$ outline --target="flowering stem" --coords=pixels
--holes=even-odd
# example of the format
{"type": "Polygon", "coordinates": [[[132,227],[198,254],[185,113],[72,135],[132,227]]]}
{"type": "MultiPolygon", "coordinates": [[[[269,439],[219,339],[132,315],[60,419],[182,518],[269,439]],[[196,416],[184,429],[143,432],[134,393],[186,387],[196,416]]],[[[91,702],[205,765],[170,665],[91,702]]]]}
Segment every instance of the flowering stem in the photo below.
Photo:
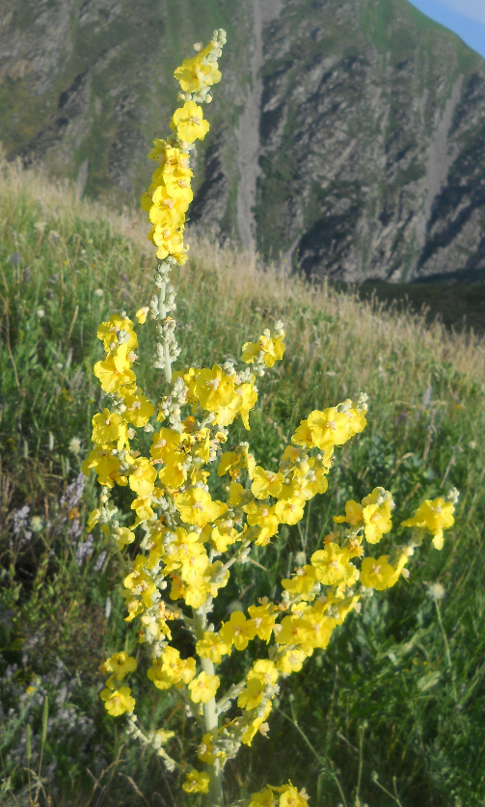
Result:
{"type": "MultiPolygon", "coordinates": [[[[158,304],[159,320],[162,325],[168,314],[167,308],[165,304],[166,298],[167,282],[160,285],[159,292],[158,304]]],[[[165,376],[168,384],[172,385],[172,376],[171,359],[168,341],[165,337],[163,344],[164,360],[164,366],[165,376]]]]}
{"type": "MultiPolygon", "coordinates": [[[[223,807],[224,800],[223,796],[222,779],[222,773],[220,761],[217,757],[213,764],[207,764],[207,771],[209,778],[209,798],[211,807],[223,807]]],[[[218,730],[218,713],[214,696],[211,700],[204,704],[204,715],[206,732],[212,732],[218,730]]],[[[207,626],[206,611],[205,606],[194,610],[194,622],[197,639],[202,639],[207,626]]],[[[201,665],[204,672],[211,676],[214,675],[214,664],[209,658],[200,658],[201,665]]]]}

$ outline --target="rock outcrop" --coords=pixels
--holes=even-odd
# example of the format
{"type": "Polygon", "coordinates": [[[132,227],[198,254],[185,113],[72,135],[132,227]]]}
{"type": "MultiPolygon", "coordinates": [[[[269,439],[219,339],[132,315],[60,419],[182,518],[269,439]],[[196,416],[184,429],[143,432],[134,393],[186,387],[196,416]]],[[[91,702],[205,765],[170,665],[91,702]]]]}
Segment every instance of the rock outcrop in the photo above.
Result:
{"type": "Polygon", "coordinates": [[[224,80],[214,95],[211,134],[199,149],[196,194],[191,218],[260,251],[267,258],[283,258],[307,274],[356,281],[371,277],[395,281],[445,277],[481,277],[485,264],[485,62],[448,31],[428,19],[404,0],[209,0],[169,2],[165,0],[21,0],[0,0],[0,137],[10,159],[19,156],[26,162],[41,161],[53,172],[75,179],[81,192],[93,195],[114,194],[122,203],[145,187],[150,171],[145,156],[152,138],[166,130],[176,96],[173,68],[190,50],[193,42],[209,38],[213,27],[226,26],[230,39],[222,64],[224,80]]]}

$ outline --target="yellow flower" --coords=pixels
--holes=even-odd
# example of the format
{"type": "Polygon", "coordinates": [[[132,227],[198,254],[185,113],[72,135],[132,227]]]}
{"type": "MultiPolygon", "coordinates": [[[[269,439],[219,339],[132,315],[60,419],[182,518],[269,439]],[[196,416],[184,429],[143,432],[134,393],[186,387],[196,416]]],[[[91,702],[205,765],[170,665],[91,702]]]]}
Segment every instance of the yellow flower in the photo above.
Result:
{"type": "Polygon", "coordinates": [[[131,423],[138,428],[146,425],[154,413],[155,409],[149,400],[145,396],[140,393],[129,395],[124,399],[124,404],[126,408],[123,414],[124,420],[131,423]]]}
{"type": "Polygon", "coordinates": [[[187,101],[182,108],[177,109],[173,116],[170,126],[175,131],[182,142],[193,143],[196,139],[203,140],[210,127],[208,121],[204,120],[202,108],[192,101],[187,101]]]}
{"type": "Polygon", "coordinates": [[[277,612],[273,614],[274,608],[273,603],[268,603],[260,600],[260,602],[264,603],[258,606],[249,606],[248,611],[255,626],[256,630],[256,634],[259,638],[268,643],[277,618],[277,612]]]}
{"type": "Polygon", "coordinates": [[[103,663],[106,671],[113,673],[117,680],[122,680],[128,672],[132,672],[137,668],[137,663],[134,657],[129,656],[125,651],[123,651],[114,654],[103,663]]]}
{"type": "Polygon", "coordinates": [[[105,445],[111,442],[116,442],[118,450],[121,450],[127,442],[127,429],[125,424],[121,415],[110,413],[108,409],[104,409],[103,413],[99,413],[92,418],[92,424],[93,428],[92,437],[92,441],[100,445],[105,445]]]}
{"type": "Polygon", "coordinates": [[[394,567],[388,563],[389,555],[383,555],[377,560],[372,557],[367,557],[362,561],[360,582],[363,586],[381,591],[391,587],[396,583],[399,576],[394,567]]]}
{"type": "Polygon", "coordinates": [[[98,447],[87,456],[82,465],[82,471],[85,476],[89,476],[89,470],[94,468],[96,470],[98,483],[109,488],[113,487],[115,483],[121,486],[127,485],[128,481],[126,476],[120,475],[119,470],[121,464],[118,458],[112,455],[110,450],[106,447],[98,447]]]}
{"type": "Polygon", "coordinates": [[[239,538],[239,534],[236,529],[231,526],[229,526],[232,522],[227,523],[222,521],[217,523],[211,533],[211,542],[219,552],[226,552],[228,547],[234,544],[239,538]]]}
{"type": "Polygon", "coordinates": [[[200,793],[207,794],[209,790],[209,784],[210,782],[208,774],[204,772],[199,772],[194,770],[187,774],[183,787],[184,791],[191,793],[200,793]]]}
{"type": "Polygon", "coordinates": [[[329,542],[324,550],[320,550],[314,553],[311,557],[311,563],[316,571],[317,579],[325,585],[350,585],[358,579],[358,571],[355,566],[349,562],[349,554],[347,549],[340,547],[337,543],[329,542]]]}
{"type": "Polygon", "coordinates": [[[153,235],[153,242],[158,247],[157,256],[161,261],[170,255],[177,258],[177,256],[184,252],[183,243],[183,235],[181,231],[168,228],[161,225],[156,225],[153,235]]]}
{"type": "Polygon", "coordinates": [[[128,351],[132,351],[136,349],[138,343],[136,334],[133,330],[133,322],[129,319],[117,314],[113,314],[108,321],[103,322],[99,327],[97,333],[97,338],[103,342],[104,349],[107,353],[123,342],[127,345],[128,351]]]}
{"type": "Polygon", "coordinates": [[[182,443],[182,437],[180,433],[173,429],[163,428],[158,432],[154,433],[152,439],[152,446],[150,450],[150,454],[153,459],[162,460],[166,463],[174,464],[183,460],[185,456],[185,452],[182,443]]]}
{"type": "Polygon", "coordinates": [[[368,542],[374,544],[379,542],[384,534],[388,532],[392,529],[391,512],[390,503],[387,501],[380,505],[370,504],[363,508],[363,516],[365,527],[365,537],[368,542]]]}
{"type": "Polygon", "coordinates": [[[304,791],[300,793],[290,784],[279,788],[275,788],[280,794],[279,803],[279,807],[307,807],[307,801],[308,797],[304,791]]]}
{"type": "Polygon", "coordinates": [[[222,639],[228,648],[235,646],[238,651],[244,650],[247,646],[249,641],[255,638],[257,630],[256,626],[253,620],[247,620],[242,611],[233,611],[228,622],[222,624],[219,634],[222,639]]]}
{"type": "Polygon", "coordinates": [[[157,187],[151,196],[152,203],[149,209],[149,220],[154,226],[147,237],[155,243],[154,238],[156,232],[161,232],[165,230],[176,231],[184,226],[185,218],[185,213],[189,207],[189,202],[183,195],[176,198],[169,194],[167,189],[164,185],[157,187]]]}
{"type": "Polygon", "coordinates": [[[135,701],[133,697],[131,697],[131,689],[128,687],[122,687],[117,690],[113,690],[105,688],[100,694],[100,696],[105,702],[105,707],[111,716],[118,716],[126,712],[133,712],[135,705],[135,701]]]}
{"type": "Polygon", "coordinates": [[[243,744],[250,746],[258,730],[262,730],[264,728],[264,724],[272,709],[272,700],[267,700],[263,713],[258,717],[254,718],[242,735],[242,740],[243,744]]]}
{"type": "Polygon", "coordinates": [[[291,579],[282,579],[282,586],[293,595],[298,594],[306,594],[310,593],[317,582],[317,570],[312,566],[306,565],[297,569],[296,572],[291,579]]]}
{"type": "Polygon", "coordinates": [[[152,661],[152,666],[147,672],[147,676],[155,685],[158,689],[167,689],[180,683],[187,684],[193,679],[196,673],[196,663],[194,658],[181,659],[179,651],[169,645],[163,649],[161,658],[152,661]]]}
{"type": "Polygon", "coordinates": [[[221,662],[222,656],[229,654],[230,650],[220,636],[212,631],[205,631],[203,638],[196,643],[196,653],[202,658],[209,658],[214,663],[218,664],[221,662]]]}
{"type": "Polygon", "coordinates": [[[258,499],[266,499],[270,495],[278,498],[284,482],[284,477],[282,473],[276,473],[264,469],[260,466],[257,466],[254,472],[251,490],[254,496],[258,499]]]}
{"type": "Polygon", "coordinates": [[[179,177],[174,174],[163,177],[168,195],[174,199],[184,199],[189,205],[193,199],[193,192],[190,186],[190,178],[185,176],[179,177]]]}
{"type": "Polygon", "coordinates": [[[143,324],[146,322],[147,316],[149,312],[149,306],[144,306],[137,310],[135,315],[137,319],[139,324],[143,324]]]}
{"type": "Polygon", "coordinates": [[[210,733],[206,733],[203,737],[201,742],[198,747],[197,755],[200,760],[208,765],[212,765],[216,758],[216,754],[212,753],[213,749],[213,745],[212,744],[213,738],[210,733]]]}
{"type": "Polygon", "coordinates": [[[277,360],[282,360],[285,350],[285,346],[283,342],[284,334],[282,334],[276,338],[272,338],[268,328],[263,333],[258,342],[254,343],[250,342],[246,342],[243,346],[242,351],[242,360],[248,364],[252,364],[260,353],[262,353],[262,360],[267,367],[272,367],[277,360]]]}
{"type": "Polygon", "coordinates": [[[176,69],[173,76],[178,80],[182,90],[188,93],[193,93],[198,91],[205,86],[212,86],[220,81],[222,75],[215,62],[211,62],[207,64],[202,63],[204,59],[213,49],[214,45],[212,41],[208,46],[201,51],[194,57],[184,60],[181,66],[176,69]]]}
{"type": "Polygon", "coordinates": [[[301,670],[304,662],[307,657],[306,653],[299,649],[291,649],[293,650],[288,650],[282,655],[278,659],[276,663],[277,669],[285,675],[289,675],[293,672],[297,672],[301,670]]]}
{"type": "Polygon", "coordinates": [[[246,512],[248,524],[251,526],[260,526],[264,532],[264,538],[267,539],[275,535],[278,529],[278,519],[275,513],[275,507],[270,507],[267,505],[258,506],[254,501],[249,503],[241,508],[246,512]]]}
{"type": "Polygon", "coordinates": [[[168,144],[163,139],[157,138],[153,140],[153,144],[154,148],[148,153],[148,158],[156,161],[160,163],[165,163],[166,153],[169,149],[168,144]]]}
{"type": "Polygon", "coordinates": [[[251,794],[251,800],[248,807],[275,807],[275,802],[274,797],[272,792],[269,788],[265,788],[265,789],[259,792],[251,794]]]}
{"type": "Polygon", "coordinates": [[[200,404],[205,411],[214,412],[220,408],[228,406],[232,401],[234,397],[234,382],[231,376],[224,374],[221,367],[215,363],[212,369],[206,368],[202,369],[197,376],[196,385],[196,391],[200,404]]]}
{"type": "Polygon", "coordinates": [[[258,398],[258,394],[253,384],[248,382],[235,387],[233,399],[228,406],[219,409],[216,413],[215,423],[222,426],[230,425],[239,413],[246,429],[250,430],[249,421],[249,413],[254,406],[258,398]]]}
{"type": "Polygon", "coordinates": [[[203,527],[209,522],[213,522],[223,514],[227,509],[227,505],[219,501],[212,501],[210,494],[198,487],[194,487],[185,492],[174,497],[175,506],[180,514],[181,519],[186,523],[203,527]]]}
{"type": "Polygon", "coordinates": [[[130,488],[142,498],[147,497],[153,490],[155,481],[157,476],[157,472],[154,467],[150,464],[149,460],[143,457],[138,457],[131,469],[129,479],[130,488]]]}
{"type": "Polygon", "coordinates": [[[407,527],[415,527],[430,532],[433,536],[433,543],[436,549],[442,549],[444,541],[443,538],[443,530],[451,527],[454,523],[454,506],[452,502],[446,502],[441,496],[433,500],[427,500],[419,506],[413,518],[401,522],[401,525],[407,527]]]}
{"type": "Polygon", "coordinates": [[[295,497],[285,500],[278,501],[275,506],[275,514],[279,522],[284,524],[293,525],[300,521],[303,518],[304,512],[305,501],[296,496],[295,497]]]}
{"type": "Polygon", "coordinates": [[[217,474],[218,472],[218,476],[224,476],[227,472],[236,468],[239,466],[242,458],[241,455],[233,451],[227,451],[222,454],[219,464],[217,474]]]}
{"type": "Polygon", "coordinates": [[[189,685],[190,697],[194,703],[208,703],[214,696],[220,684],[220,678],[215,675],[210,675],[202,671],[189,685]]]}
{"type": "Polygon", "coordinates": [[[127,357],[128,349],[128,343],[124,343],[112,351],[106,360],[97,362],[94,367],[94,374],[99,380],[103,391],[110,393],[120,391],[123,386],[130,385],[134,385],[136,378],[134,373],[130,368],[131,363],[127,357]]]}
{"type": "Polygon", "coordinates": [[[334,516],[332,520],[336,523],[348,523],[353,527],[361,525],[363,522],[363,506],[354,500],[350,500],[346,502],[345,509],[345,516],[334,516]]]}

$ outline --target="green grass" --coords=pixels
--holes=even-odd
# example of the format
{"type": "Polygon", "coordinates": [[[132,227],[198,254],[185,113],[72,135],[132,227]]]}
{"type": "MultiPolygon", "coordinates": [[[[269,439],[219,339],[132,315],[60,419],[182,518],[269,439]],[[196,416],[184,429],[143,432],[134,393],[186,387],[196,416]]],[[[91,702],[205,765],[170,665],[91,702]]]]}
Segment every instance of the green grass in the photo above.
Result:
{"type": "MultiPolygon", "coordinates": [[[[241,596],[245,606],[268,594],[293,566],[296,552],[316,550],[348,496],[360,497],[380,484],[390,488],[397,503],[396,525],[426,496],[438,495],[454,483],[462,492],[456,520],[441,553],[427,546],[412,559],[410,580],[374,597],[335,634],[325,654],[317,651],[301,672],[283,681],[279,710],[271,717],[270,740],[259,737],[228,766],[227,789],[233,799],[289,778],[309,792],[311,807],[416,805],[479,807],[485,801],[484,707],[485,596],[483,588],[485,492],[481,442],[484,431],[484,342],[465,331],[453,335],[442,325],[327,286],[312,287],[269,266],[265,272],[246,257],[190,235],[192,259],[178,275],[181,362],[206,363],[238,353],[241,343],[280,316],[286,323],[288,349],[283,365],[263,380],[249,438],[258,460],[270,467],[304,414],[365,390],[371,401],[368,429],[341,450],[326,495],[315,499],[301,533],[295,528],[284,529],[275,543],[254,555],[267,572],[250,565],[241,568],[221,595],[222,609],[241,596]],[[428,594],[428,584],[440,582],[446,594],[438,605],[428,594]]],[[[123,734],[123,718],[110,719],[97,696],[103,682],[97,668],[104,652],[134,645],[136,634],[123,623],[124,610],[113,565],[102,561],[103,546],[94,543],[92,556],[79,566],[75,556],[86,537],[85,522],[96,493],[91,479],[76,503],[65,487],[76,479],[89,444],[91,417],[103,402],[91,368],[102,354],[95,327],[118,306],[132,314],[149,299],[153,257],[145,250],[144,225],[127,213],[122,217],[77,198],[69,188],[49,185],[42,176],[2,165],[0,203],[0,377],[0,551],[3,578],[0,599],[0,650],[2,803],[29,804],[27,768],[38,771],[44,696],[48,694],[49,716],[41,774],[40,803],[58,805],[186,805],[199,802],[183,793],[177,776],[164,773],[157,758],[142,751],[123,734]],[[31,536],[15,528],[13,512],[28,505],[31,536]],[[25,740],[27,724],[33,728],[32,757],[27,766],[25,740]],[[82,444],[77,454],[72,437],[82,444]]],[[[141,674],[134,685],[141,719],[148,724],[167,725],[187,741],[179,757],[191,761],[192,726],[170,694],[162,698],[141,674]]],[[[140,383],[155,399],[165,390],[160,376],[145,368],[153,337],[148,324],[140,330],[140,383]]],[[[236,675],[241,656],[233,658],[227,676],[236,675]]],[[[244,438],[238,428],[230,441],[244,438]]]]}

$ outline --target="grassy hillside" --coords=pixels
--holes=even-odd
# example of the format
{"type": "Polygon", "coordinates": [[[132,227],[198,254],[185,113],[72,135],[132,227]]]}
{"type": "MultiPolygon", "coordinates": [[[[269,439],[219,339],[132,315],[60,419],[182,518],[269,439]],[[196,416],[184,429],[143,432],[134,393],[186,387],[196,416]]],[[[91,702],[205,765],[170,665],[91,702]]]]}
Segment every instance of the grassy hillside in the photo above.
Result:
{"type": "MultiPolygon", "coordinates": [[[[262,784],[291,779],[310,793],[310,807],[411,806],[479,807],[485,799],[483,712],[485,708],[485,595],[483,588],[485,492],[481,441],[484,431],[485,353],[483,341],[464,333],[452,335],[440,323],[429,326],[418,316],[396,313],[327,286],[313,287],[281,273],[276,266],[263,270],[244,256],[193,235],[190,263],[178,273],[181,362],[204,363],[239,353],[240,343],[280,316],[286,323],[288,349],[282,367],[261,383],[250,438],[259,462],[271,464],[304,414],[365,390],[370,397],[369,426],[342,451],[330,478],[329,492],[315,501],[301,533],[289,527],[273,547],[259,549],[258,566],[248,566],[223,594],[227,606],[251,588],[251,599],[265,595],[275,580],[293,567],[296,552],[316,550],[346,497],[361,497],[379,483],[390,488],[397,503],[396,524],[426,496],[436,496],[453,484],[462,491],[455,524],[441,553],[427,547],[412,561],[410,581],[372,599],[336,633],[326,653],[317,652],[300,673],[284,682],[280,706],[273,716],[269,741],[261,737],[229,766],[228,785],[234,799],[262,784]]],[[[40,804],[89,806],[197,804],[197,798],[183,793],[178,776],[165,774],[156,756],[143,752],[123,735],[123,718],[108,718],[100,700],[99,660],[107,647],[120,646],[127,631],[120,593],[106,599],[115,581],[100,548],[86,536],[85,522],[95,495],[91,479],[82,484],[79,465],[89,447],[90,421],[102,401],[90,368],[100,355],[95,326],[117,306],[131,314],[148,301],[153,258],[146,250],[145,225],[127,213],[122,216],[78,198],[70,187],[50,185],[42,175],[2,164],[0,206],[0,408],[0,553],[3,577],[0,598],[0,726],[0,803],[28,805],[28,767],[34,795],[40,763],[43,700],[48,695],[49,712],[39,785],[40,804]],[[26,757],[26,724],[32,727],[32,757],[26,757]]],[[[190,738],[190,725],[170,695],[159,697],[141,676],[135,688],[141,716],[190,738]]],[[[154,372],[144,370],[140,384],[158,396],[164,384],[154,372]]],[[[152,336],[147,325],[141,332],[140,355],[149,355],[152,336]]]]}

